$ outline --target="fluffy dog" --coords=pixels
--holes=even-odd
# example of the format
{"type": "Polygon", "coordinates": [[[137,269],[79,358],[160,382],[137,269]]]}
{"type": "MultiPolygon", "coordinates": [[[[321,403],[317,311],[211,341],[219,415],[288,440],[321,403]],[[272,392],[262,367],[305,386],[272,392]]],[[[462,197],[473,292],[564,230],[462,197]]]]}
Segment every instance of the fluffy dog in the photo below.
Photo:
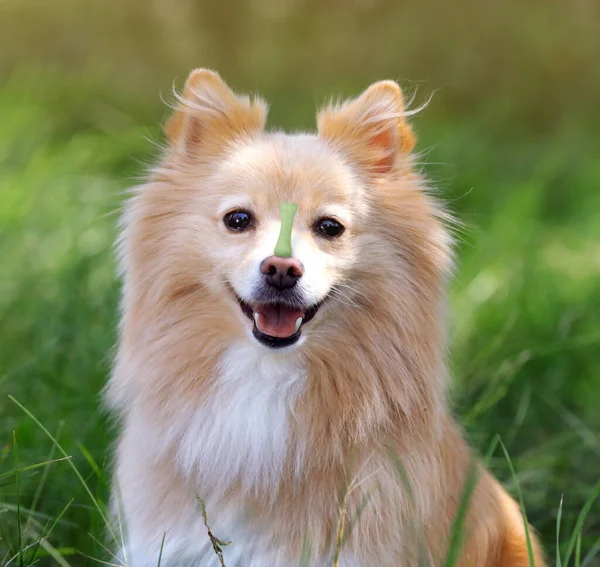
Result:
{"type": "MultiPolygon", "coordinates": [[[[462,525],[462,545],[455,565],[463,567],[529,567],[524,521],[513,499],[476,463],[446,405],[443,318],[446,279],[451,268],[451,245],[445,213],[414,166],[412,135],[399,86],[390,80],[376,83],[355,99],[320,110],[317,134],[265,132],[267,105],[259,98],[235,95],[214,71],[193,70],[165,128],[168,143],[158,164],[128,201],[122,221],[120,260],[124,282],[119,350],[106,397],[122,421],[115,466],[115,498],[126,532],[123,558],[134,567],[162,566],[219,566],[197,499],[205,501],[209,524],[216,537],[232,541],[222,551],[227,567],[288,567],[302,563],[315,567],[389,567],[436,566],[444,564],[461,497],[470,492],[469,507],[462,525]],[[274,255],[283,201],[299,205],[291,234],[291,257],[274,255]]],[[[537,567],[544,563],[533,533],[531,553],[537,567]]]]}

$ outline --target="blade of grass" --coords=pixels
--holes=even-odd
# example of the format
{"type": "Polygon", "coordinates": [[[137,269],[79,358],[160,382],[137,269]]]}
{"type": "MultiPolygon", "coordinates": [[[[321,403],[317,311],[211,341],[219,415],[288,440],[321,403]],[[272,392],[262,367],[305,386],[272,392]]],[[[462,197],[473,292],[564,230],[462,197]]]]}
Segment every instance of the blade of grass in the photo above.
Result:
{"type": "Polygon", "coordinates": [[[582,529],[585,520],[594,502],[600,494],[600,480],[596,485],[587,499],[579,514],[573,531],[569,543],[567,550],[563,559],[564,566],[567,567],[572,554],[576,545],[577,538],[582,529]]]}
{"type": "MultiPolygon", "coordinates": [[[[24,567],[23,554],[23,546],[22,529],[21,522],[22,524],[20,501],[19,472],[15,476],[17,507],[17,525],[18,547],[18,561],[20,567],[24,567]]],[[[13,431],[13,452],[14,456],[15,470],[19,469],[17,440],[15,431],[13,431]]]]}
{"type": "Polygon", "coordinates": [[[576,547],[575,563],[575,567],[580,567],[581,559],[581,546],[582,540],[581,531],[578,535],[576,547]]]}
{"type": "Polygon", "coordinates": [[[350,519],[346,528],[342,541],[342,548],[350,536],[355,526],[366,507],[368,503],[372,496],[373,490],[368,490],[363,496],[356,510],[350,519]]]}
{"type": "Polygon", "coordinates": [[[199,495],[196,495],[196,498],[200,505],[202,517],[210,540],[214,551],[219,560],[221,566],[226,567],[223,556],[223,552],[222,547],[226,546],[231,544],[231,541],[223,541],[214,536],[209,526],[208,522],[205,502],[201,499],[199,495]]]}
{"type": "Polygon", "coordinates": [[[41,468],[51,464],[71,459],[71,457],[69,456],[64,457],[30,465],[24,466],[17,469],[14,469],[5,473],[0,474],[0,479],[6,478],[11,476],[39,468],[41,468]]]}
{"type": "Polygon", "coordinates": [[[123,567],[123,565],[121,564],[117,564],[113,563],[97,558],[95,558],[91,556],[79,551],[78,554],[97,563],[98,563],[112,567],[123,567]]]}
{"type": "MultiPolygon", "coordinates": [[[[28,534],[31,527],[31,522],[33,518],[33,514],[36,509],[48,476],[50,468],[48,466],[44,468],[39,484],[36,489],[31,507],[30,506],[31,511],[28,516],[25,528],[25,533],[28,534]]],[[[48,463],[53,460],[56,449],[55,445],[52,444],[47,459],[48,463]]],[[[62,428],[63,422],[60,422],[56,433],[56,438],[60,438],[60,432],[62,428]]]]}
{"type": "Polygon", "coordinates": [[[43,541],[48,539],[51,535],[54,529],[58,524],[68,509],[74,501],[72,497],[63,508],[50,527],[46,535],[43,530],[38,541],[38,546],[34,550],[33,555],[30,562],[31,565],[34,565],[36,557],[39,551],[40,546],[43,541]]]}
{"type": "Polygon", "coordinates": [[[93,458],[91,454],[83,444],[79,443],[76,445],[94,472],[98,479],[102,480],[103,476],[102,470],[93,458]]]}
{"type": "Polygon", "coordinates": [[[157,567],[160,567],[161,565],[162,557],[164,546],[165,539],[166,535],[166,532],[164,532],[163,535],[161,542],[161,543],[158,560],[157,567]]]}
{"type": "Polygon", "coordinates": [[[571,429],[576,432],[584,443],[600,457],[600,437],[593,431],[585,423],[569,410],[555,398],[548,395],[544,397],[542,394],[542,398],[565,423],[571,429]]]}
{"type": "Polygon", "coordinates": [[[345,518],[347,510],[347,506],[348,498],[350,490],[348,485],[346,484],[344,495],[340,509],[339,518],[336,541],[336,546],[334,555],[333,560],[333,567],[339,567],[339,559],[341,552],[343,535],[345,526],[345,518]]]}
{"type": "MultiPolygon", "coordinates": [[[[88,462],[92,467],[97,477],[98,477],[98,481],[95,495],[98,502],[101,502],[100,495],[101,488],[104,484],[103,471],[104,473],[104,464],[102,470],[97,466],[90,454],[89,456],[88,462]]],[[[91,513],[91,523],[92,529],[96,529],[99,522],[101,523],[101,518],[99,521],[97,514],[94,514],[94,510],[92,508],[91,513]]],[[[104,511],[108,514],[108,510],[104,506],[104,511]]]]}
{"type": "MultiPolygon", "coordinates": [[[[114,491],[116,502],[116,507],[117,517],[119,532],[121,540],[121,549],[123,553],[123,562],[126,566],[128,564],[127,549],[123,530],[123,526],[122,515],[124,516],[122,509],[122,500],[120,494],[119,486],[115,486],[114,491]]],[[[124,527],[127,529],[127,526],[124,527]]]]}
{"type": "Polygon", "coordinates": [[[563,496],[561,496],[559,507],[557,515],[556,528],[556,567],[562,567],[562,564],[560,556],[560,531],[562,514],[563,502],[563,496]]]}
{"type": "MultiPolygon", "coordinates": [[[[90,498],[101,516],[111,536],[116,544],[118,544],[118,540],[108,519],[102,510],[100,505],[94,496],[85,480],[70,458],[68,462],[90,498]]],[[[37,426],[46,434],[55,445],[61,454],[67,459],[69,456],[64,449],[44,425],[24,406],[11,395],[8,395],[9,399],[14,403],[32,419],[37,426]]]]}
{"type": "Polygon", "coordinates": [[[348,484],[348,470],[345,471],[343,489],[339,495],[343,494],[340,511],[336,541],[336,546],[334,550],[333,561],[334,567],[338,566],[342,548],[346,543],[359,519],[366,507],[374,490],[374,486],[365,491],[358,505],[346,525],[346,516],[348,509],[348,504],[350,495],[368,481],[370,477],[376,474],[377,470],[361,477],[364,466],[368,463],[368,459],[363,464],[352,481],[348,484]]]}
{"type": "Polygon", "coordinates": [[[14,560],[18,558],[19,554],[29,549],[34,548],[33,556],[27,565],[34,565],[36,553],[36,549],[38,549],[41,543],[48,537],[70,504],[74,500],[71,500],[55,520],[52,525],[47,535],[44,535],[47,528],[50,523],[49,520],[42,530],[41,534],[36,540],[25,546],[14,556],[7,561],[2,564],[6,565],[10,565],[14,560]]]}
{"type": "Polygon", "coordinates": [[[21,549],[13,556],[3,563],[3,566],[8,566],[21,556],[24,555],[24,552],[27,551],[35,546],[39,545],[41,542],[41,538],[38,538],[38,539],[25,546],[21,549]]]}
{"type": "Polygon", "coordinates": [[[298,567],[309,567],[311,559],[312,553],[310,543],[306,535],[303,542],[302,549],[300,559],[298,567]]]}
{"type": "Polygon", "coordinates": [[[528,410],[531,404],[531,399],[532,389],[529,383],[526,383],[521,396],[514,419],[506,436],[508,444],[511,445],[513,440],[517,438],[518,434],[522,427],[528,412],[528,410]]]}
{"type": "Polygon", "coordinates": [[[476,459],[472,458],[468,469],[464,487],[460,500],[455,521],[453,522],[448,551],[443,567],[451,567],[456,564],[463,541],[463,529],[472,495],[478,480],[478,468],[476,459]]]}
{"type": "MultiPolygon", "coordinates": [[[[64,557],[77,555],[79,554],[76,548],[72,547],[63,546],[61,547],[52,547],[54,550],[60,554],[60,556],[64,557]]],[[[42,542],[42,549],[39,554],[40,557],[46,557],[53,556],[43,545],[44,542],[42,542]]],[[[45,541],[46,545],[49,542],[45,541]]]]}
{"type": "Polygon", "coordinates": [[[499,435],[496,434],[492,440],[484,458],[484,463],[487,467],[488,466],[492,457],[493,456],[498,445],[499,439],[499,435]]]}
{"type": "Polygon", "coordinates": [[[404,488],[409,499],[411,503],[414,503],[414,490],[413,490],[409,475],[406,470],[403,464],[399,455],[392,448],[388,448],[388,455],[390,459],[394,466],[397,475],[399,480],[404,488]]]}
{"type": "Polygon", "coordinates": [[[71,567],[71,565],[65,558],[65,556],[70,555],[75,555],[78,553],[75,549],[68,547],[56,548],[51,545],[47,540],[43,540],[41,545],[45,553],[43,554],[51,557],[62,567],[71,567]]]}
{"type": "Polygon", "coordinates": [[[522,515],[524,522],[525,531],[529,563],[531,567],[535,567],[530,531],[522,494],[516,473],[512,461],[506,448],[500,437],[499,436],[498,442],[503,452],[509,467],[513,481],[516,488],[522,515]]]}
{"type": "MultiPolygon", "coordinates": [[[[39,521],[44,520],[50,521],[53,520],[54,516],[40,512],[36,512],[32,510],[21,505],[21,511],[27,513],[37,520],[40,526],[39,521]]],[[[0,503],[0,511],[10,511],[16,513],[17,507],[16,505],[8,503],[0,503]]],[[[63,525],[67,525],[71,527],[76,527],[76,524],[71,522],[63,522],[63,525]]]]}
{"type": "Polygon", "coordinates": [[[595,542],[595,543],[587,554],[582,563],[580,567],[592,567],[592,562],[600,552],[600,539],[595,542]]]}
{"type": "Polygon", "coordinates": [[[107,553],[111,556],[118,562],[125,567],[126,565],[118,556],[107,547],[97,538],[90,532],[88,532],[88,536],[96,543],[107,553]]]}
{"type": "MultiPolygon", "coordinates": [[[[0,559],[0,565],[7,565],[7,559],[13,551],[12,539],[10,531],[7,531],[8,526],[8,522],[4,521],[0,523],[0,537],[6,550],[4,554],[0,559]]],[[[1,512],[4,513],[4,511],[1,512]]]]}
{"type": "MultiPolygon", "coordinates": [[[[398,478],[405,490],[411,504],[413,506],[415,502],[414,493],[408,472],[402,463],[401,458],[393,448],[388,446],[388,456],[393,464],[398,478]]],[[[416,542],[418,547],[418,563],[419,567],[424,567],[432,564],[429,556],[429,552],[426,545],[422,540],[422,536],[420,533],[420,528],[414,525],[409,525],[407,528],[408,537],[416,542]]]]}

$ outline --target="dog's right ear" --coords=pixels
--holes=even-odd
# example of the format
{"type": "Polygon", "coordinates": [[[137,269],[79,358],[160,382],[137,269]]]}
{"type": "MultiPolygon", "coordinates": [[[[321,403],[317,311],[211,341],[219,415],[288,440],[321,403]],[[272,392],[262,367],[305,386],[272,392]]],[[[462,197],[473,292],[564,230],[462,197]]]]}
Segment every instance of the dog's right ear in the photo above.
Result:
{"type": "Polygon", "coordinates": [[[264,129],[268,108],[264,100],[235,94],[220,77],[218,73],[205,69],[194,69],[188,77],[182,95],[177,95],[177,105],[173,114],[164,127],[164,131],[171,147],[179,153],[192,157],[200,152],[218,154],[233,138],[253,135],[264,129]]]}

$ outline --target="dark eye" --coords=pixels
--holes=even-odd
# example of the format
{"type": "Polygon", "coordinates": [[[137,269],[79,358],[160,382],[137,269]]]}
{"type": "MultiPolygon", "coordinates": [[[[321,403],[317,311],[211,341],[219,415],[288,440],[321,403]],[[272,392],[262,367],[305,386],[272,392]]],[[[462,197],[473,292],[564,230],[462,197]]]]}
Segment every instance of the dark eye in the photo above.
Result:
{"type": "Polygon", "coordinates": [[[245,211],[233,211],[226,214],[223,220],[226,227],[233,231],[240,232],[245,230],[251,227],[253,220],[251,214],[245,211]]]}
{"type": "Polygon", "coordinates": [[[315,229],[322,235],[329,238],[334,238],[339,236],[343,233],[345,229],[343,225],[337,221],[333,219],[329,218],[323,218],[316,222],[315,229]]]}

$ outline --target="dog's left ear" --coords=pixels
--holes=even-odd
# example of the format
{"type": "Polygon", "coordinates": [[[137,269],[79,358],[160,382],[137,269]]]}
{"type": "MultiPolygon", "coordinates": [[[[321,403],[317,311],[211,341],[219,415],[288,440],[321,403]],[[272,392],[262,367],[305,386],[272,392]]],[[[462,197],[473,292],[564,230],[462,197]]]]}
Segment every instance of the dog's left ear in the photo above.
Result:
{"type": "Polygon", "coordinates": [[[415,138],[410,127],[406,122],[402,91],[395,81],[380,81],[372,85],[358,97],[339,105],[330,105],[319,112],[317,120],[319,135],[338,147],[370,174],[376,176],[384,176],[393,171],[401,155],[409,153],[415,145],[415,138]]]}

